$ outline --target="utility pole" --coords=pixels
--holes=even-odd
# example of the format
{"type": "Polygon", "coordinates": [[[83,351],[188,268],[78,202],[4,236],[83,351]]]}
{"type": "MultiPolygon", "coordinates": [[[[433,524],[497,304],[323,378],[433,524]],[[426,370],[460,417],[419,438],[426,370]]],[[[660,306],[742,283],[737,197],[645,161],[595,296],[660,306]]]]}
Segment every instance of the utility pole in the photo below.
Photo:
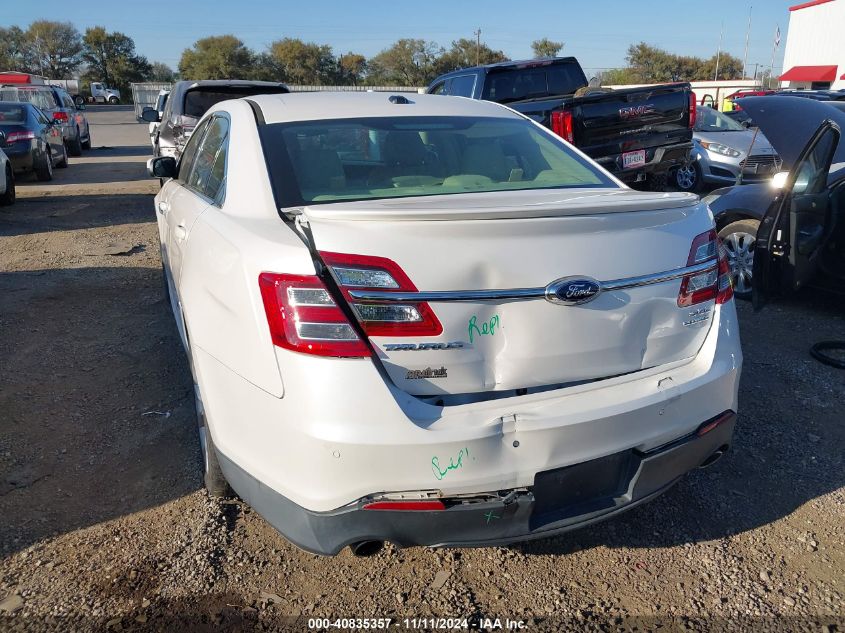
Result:
{"type": "Polygon", "coordinates": [[[743,64],[743,78],[747,77],[746,72],[747,62],[749,42],[751,25],[752,12],[753,6],[749,6],[749,11],[748,26],[747,28],[745,44],[745,50],[743,64]]]}
{"type": "Polygon", "coordinates": [[[717,52],[716,67],[714,77],[714,81],[718,81],[718,76],[720,60],[720,56],[723,37],[724,22],[721,23],[720,31],[719,46],[717,52]]]}
{"type": "Polygon", "coordinates": [[[774,63],[776,50],[779,45],[780,39],[780,32],[779,25],[777,25],[775,35],[773,42],[771,61],[770,67],[769,86],[767,87],[771,87],[771,84],[774,73],[774,63]]]}
{"type": "Polygon", "coordinates": [[[473,33],[476,37],[476,66],[480,66],[480,41],[481,29],[480,27],[473,33]]]}
{"type": "Polygon", "coordinates": [[[755,69],[753,79],[756,82],[759,63],[755,63],[755,69]]]}

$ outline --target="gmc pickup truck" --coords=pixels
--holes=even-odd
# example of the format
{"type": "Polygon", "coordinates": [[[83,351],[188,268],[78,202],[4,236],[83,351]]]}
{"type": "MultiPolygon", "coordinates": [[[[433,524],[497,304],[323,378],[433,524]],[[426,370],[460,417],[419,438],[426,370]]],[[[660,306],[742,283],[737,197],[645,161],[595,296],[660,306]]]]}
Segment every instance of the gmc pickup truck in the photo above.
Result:
{"type": "Polygon", "coordinates": [[[579,62],[573,57],[565,57],[500,63],[458,70],[438,77],[428,88],[427,93],[467,97],[500,103],[544,125],[580,149],[622,181],[629,183],[646,181],[650,188],[661,190],[665,187],[667,174],[674,168],[687,162],[692,145],[692,129],[695,122],[695,96],[687,82],[616,90],[590,87],[579,62]]]}

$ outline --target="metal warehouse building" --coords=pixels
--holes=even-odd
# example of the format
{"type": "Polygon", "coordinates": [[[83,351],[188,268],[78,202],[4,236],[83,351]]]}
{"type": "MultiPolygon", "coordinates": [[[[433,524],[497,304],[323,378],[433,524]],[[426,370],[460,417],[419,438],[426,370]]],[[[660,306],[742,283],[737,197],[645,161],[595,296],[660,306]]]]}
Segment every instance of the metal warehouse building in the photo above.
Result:
{"type": "Polygon", "coordinates": [[[783,87],[803,89],[845,89],[845,0],[814,0],[790,7],[790,19],[784,58],[784,72],[780,78],[783,87]]]}

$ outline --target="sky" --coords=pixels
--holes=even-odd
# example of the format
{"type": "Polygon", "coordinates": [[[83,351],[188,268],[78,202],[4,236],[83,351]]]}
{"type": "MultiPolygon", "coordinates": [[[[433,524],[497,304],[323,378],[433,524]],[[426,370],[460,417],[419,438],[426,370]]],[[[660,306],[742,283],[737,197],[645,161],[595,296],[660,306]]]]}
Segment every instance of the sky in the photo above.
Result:
{"type": "Polygon", "coordinates": [[[0,0],[0,13],[6,26],[15,24],[24,28],[37,19],[72,21],[80,31],[97,24],[133,37],[138,52],[152,61],[164,62],[176,70],[182,51],[202,37],[232,33],[258,52],[278,38],[293,37],[332,46],[336,55],[350,51],[372,56],[402,37],[430,39],[446,47],[456,38],[474,38],[474,31],[480,27],[482,41],[514,59],[531,57],[530,41],[544,37],[565,43],[563,54],[577,56],[589,76],[607,68],[624,66],[626,50],[631,43],[643,41],[675,53],[710,58],[719,46],[720,28],[724,28],[722,49],[742,59],[750,9],[752,18],[748,55],[749,73],[753,72],[755,63],[770,66],[775,26],[780,25],[781,41],[775,60],[775,71],[780,73],[789,19],[788,7],[800,0],[757,0],[751,3],[734,0],[531,0],[516,8],[512,0],[429,0],[414,2],[399,0],[322,1],[248,0],[228,1],[210,0],[47,0],[32,1],[0,0]]]}

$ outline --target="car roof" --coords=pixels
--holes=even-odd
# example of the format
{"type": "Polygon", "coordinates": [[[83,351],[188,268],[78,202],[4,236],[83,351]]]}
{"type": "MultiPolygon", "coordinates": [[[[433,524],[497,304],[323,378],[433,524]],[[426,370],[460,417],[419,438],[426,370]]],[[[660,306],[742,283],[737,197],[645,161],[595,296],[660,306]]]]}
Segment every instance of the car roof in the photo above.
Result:
{"type": "Polygon", "coordinates": [[[435,83],[453,76],[465,74],[482,70],[488,72],[498,70],[504,70],[510,68],[522,68],[544,66],[549,66],[558,64],[577,63],[576,57],[554,57],[507,61],[463,68],[447,72],[437,76],[431,84],[435,83]]]}
{"type": "Polygon", "coordinates": [[[387,92],[312,92],[306,93],[255,96],[247,98],[260,108],[266,123],[317,120],[334,120],[346,118],[424,116],[454,116],[523,118],[512,111],[495,103],[459,97],[410,93],[402,94],[387,92]],[[407,99],[408,103],[391,103],[392,96],[407,99]]]}
{"type": "Polygon", "coordinates": [[[279,82],[229,79],[225,80],[200,80],[192,81],[188,80],[180,81],[173,85],[171,92],[179,94],[195,88],[210,87],[221,87],[254,86],[281,87],[287,88],[286,84],[279,82]]]}

